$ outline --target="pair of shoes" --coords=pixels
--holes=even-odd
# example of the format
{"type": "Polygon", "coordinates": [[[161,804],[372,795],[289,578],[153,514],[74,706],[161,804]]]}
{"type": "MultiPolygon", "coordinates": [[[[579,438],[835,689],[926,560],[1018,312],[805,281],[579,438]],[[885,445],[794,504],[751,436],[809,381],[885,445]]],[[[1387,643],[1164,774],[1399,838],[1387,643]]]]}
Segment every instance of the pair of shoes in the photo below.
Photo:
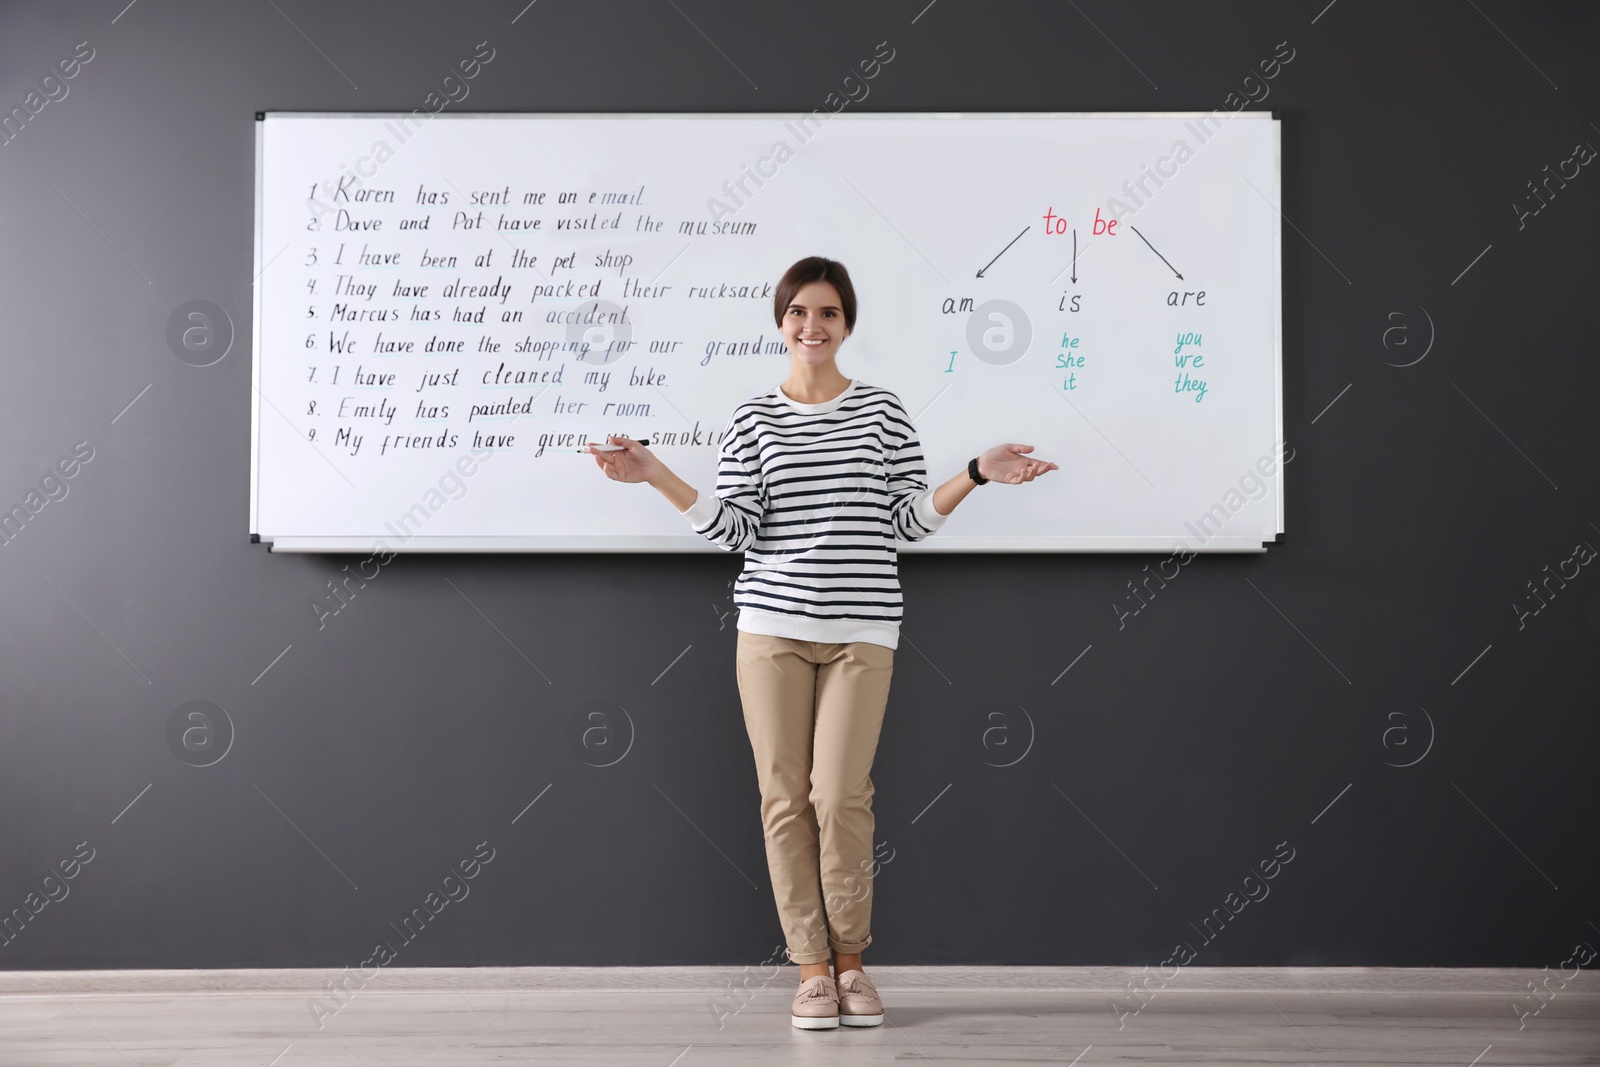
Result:
{"type": "Polygon", "coordinates": [[[863,971],[852,969],[844,972],[838,976],[839,1020],[842,1025],[864,1027],[881,1025],[884,1019],[883,1005],[873,982],[863,971]]]}
{"type": "Polygon", "coordinates": [[[818,975],[801,983],[792,1003],[792,1023],[794,1027],[809,1030],[832,1029],[840,1026],[840,997],[834,978],[827,975],[818,975]]]}

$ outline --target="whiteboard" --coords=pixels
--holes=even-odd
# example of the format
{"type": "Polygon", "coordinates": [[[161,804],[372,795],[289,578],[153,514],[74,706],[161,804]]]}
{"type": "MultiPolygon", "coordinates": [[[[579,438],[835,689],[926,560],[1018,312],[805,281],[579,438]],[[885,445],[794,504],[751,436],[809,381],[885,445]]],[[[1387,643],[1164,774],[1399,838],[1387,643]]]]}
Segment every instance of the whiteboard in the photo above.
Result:
{"type": "Polygon", "coordinates": [[[860,301],[856,327],[837,355],[843,374],[896,392],[914,421],[936,486],[994,443],[1025,442],[1061,468],[1030,484],[977,489],[932,538],[899,546],[911,551],[1260,551],[1283,532],[1279,120],[1266,112],[1138,113],[833,114],[385,114],[263,113],[258,115],[250,533],[276,551],[718,551],[651,487],[610,482],[580,445],[613,432],[650,440],[664,462],[703,493],[714,491],[717,442],[736,406],[784,380],[790,360],[773,318],[771,289],[795,259],[822,254],[846,265],[860,301]]]}

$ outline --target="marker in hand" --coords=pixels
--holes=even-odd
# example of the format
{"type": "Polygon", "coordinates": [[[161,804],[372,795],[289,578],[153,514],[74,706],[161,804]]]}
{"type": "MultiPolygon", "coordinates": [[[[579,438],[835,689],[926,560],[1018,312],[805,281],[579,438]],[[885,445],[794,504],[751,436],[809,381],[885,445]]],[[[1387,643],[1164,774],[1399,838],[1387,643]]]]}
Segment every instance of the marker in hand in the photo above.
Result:
{"type": "MultiPolygon", "coordinates": [[[[584,454],[592,454],[587,450],[591,447],[598,451],[605,452],[626,451],[625,446],[607,443],[589,442],[585,448],[575,450],[584,454]]],[[[649,440],[639,440],[637,443],[646,447],[650,445],[649,440]]]]}

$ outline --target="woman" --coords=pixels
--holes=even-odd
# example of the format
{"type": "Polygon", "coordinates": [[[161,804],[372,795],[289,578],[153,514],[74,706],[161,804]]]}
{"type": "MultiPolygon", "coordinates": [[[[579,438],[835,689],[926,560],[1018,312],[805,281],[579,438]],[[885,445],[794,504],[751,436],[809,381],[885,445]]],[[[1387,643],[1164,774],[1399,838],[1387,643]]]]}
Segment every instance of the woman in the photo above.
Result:
{"type": "Polygon", "coordinates": [[[693,529],[725,549],[746,553],[733,598],[739,610],[736,665],[744,716],[756,761],[769,869],[790,959],[799,964],[801,983],[793,1003],[792,1024],[807,1029],[879,1025],[884,1011],[873,984],[861,969],[861,952],[870,941],[874,822],[870,773],[879,739],[902,612],[894,539],[919,540],[934,532],[971,489],[991,481],[1018,485],[1058,467],[1026,456],[1032,445],[1002,444],[985,452],[934,491],[929,489],[917,433],[894,393],[844,376],[836,365],[837,350],[856,324],[856,296],[843,264],[811,256],[792,265],[775,288],[774,313],[792,361],[784,383],[736,408],[720,445],[715,496],[700,495],[639,442],[610,436],[621,452],[590,452],[609,479],[652,484],[687,518],[693,529]]]}

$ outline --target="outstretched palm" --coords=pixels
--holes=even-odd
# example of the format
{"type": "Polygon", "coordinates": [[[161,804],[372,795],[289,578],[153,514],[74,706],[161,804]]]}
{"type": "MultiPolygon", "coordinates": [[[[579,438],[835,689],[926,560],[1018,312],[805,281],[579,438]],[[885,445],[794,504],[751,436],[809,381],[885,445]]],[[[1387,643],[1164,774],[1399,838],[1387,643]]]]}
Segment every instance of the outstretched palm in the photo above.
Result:
{"type": "Polygon", "coordinates": [[[988,480],[1008,484],[1018,484],[1029,481],[1051,470],[1060,469],[1056,463],[1030,458],[1025,455],[1034,449],[1031,445],[1009,443],[996,446],[978,456],[979,473],[988,480]]]}

